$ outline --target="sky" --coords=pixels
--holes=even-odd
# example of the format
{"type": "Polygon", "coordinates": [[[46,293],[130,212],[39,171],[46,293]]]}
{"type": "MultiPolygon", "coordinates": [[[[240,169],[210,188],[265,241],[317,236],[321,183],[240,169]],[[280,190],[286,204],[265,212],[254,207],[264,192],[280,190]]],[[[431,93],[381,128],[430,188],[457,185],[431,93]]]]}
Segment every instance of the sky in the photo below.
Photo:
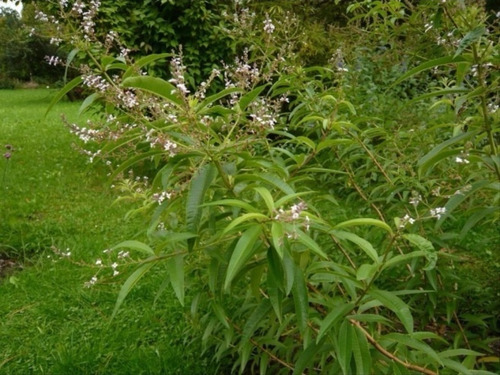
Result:
{"type": "Polygon", "coordinates": [[[22,4],[21,4],[17,6],[15,5],[15,1],[9,1],[6,3],[5,3],[0,0],[0,6],[7,7],[9,7],[15,9],[20,13],[22,9],[22,4]]]}

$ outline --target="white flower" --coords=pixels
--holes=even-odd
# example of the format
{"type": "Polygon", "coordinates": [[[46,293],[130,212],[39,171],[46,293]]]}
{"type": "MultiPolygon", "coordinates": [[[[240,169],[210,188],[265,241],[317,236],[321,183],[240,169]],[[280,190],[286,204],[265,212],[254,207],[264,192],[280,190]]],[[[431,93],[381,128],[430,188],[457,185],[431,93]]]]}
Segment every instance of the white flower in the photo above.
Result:
{"type": "Polygon", "coordinates": [[[95,263],[96,265],[101,266],[102,266],[102,260],[101,259],[97,259],[95,263]]]}
{"type": "Polygon", "coordinates": [[[438,207],[434,209],[431,209],[430,212],[431,216],[435,218],[440,219],[443,213],[444,214],[446,212],[446,208],[444,207],[438,207]]]}
{"type": "Polygon", "coordinates": [[[264,26],[264,28],[263,28],[266,33],[271,34],[274,32],[275,28],[274,23],[273,25],[272,21],[266,13],[266,18],[264,22],[263,20],[264,26]]]}

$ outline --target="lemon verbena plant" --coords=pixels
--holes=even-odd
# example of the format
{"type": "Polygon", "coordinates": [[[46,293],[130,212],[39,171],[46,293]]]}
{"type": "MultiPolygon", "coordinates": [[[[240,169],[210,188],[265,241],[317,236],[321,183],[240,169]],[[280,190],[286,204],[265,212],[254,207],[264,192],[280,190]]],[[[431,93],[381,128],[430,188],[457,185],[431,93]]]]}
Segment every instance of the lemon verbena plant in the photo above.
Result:
{"type": "MultiPolygon", "coordinates": [[[[160,267],[182,306],[188,304],[193,327],[201,327],[201,340],[219,361],[231,357],[234,372],[365,374],[378,373],[442,373],[487,374],[483,364],[475,360],[485,354],[472,349],[462,331],[453,342],[427,324],[436,319],[436,309],[422,311],[421,304],[436,304],[448,286],[445,269],[451,255],[438,249],[444,242],[442,222],[467,199],[480,199],[498,183],[497,121],[489,101],[497,82],[488,64],[498,55],[485,26],[467,23],[470,8],[455,16],[446,3],[420,8],[410,2],[390,1],[387,6],[399,16],[393,23],[386,20],[392,13],[381,8],[385,2],[364,1],[367,29],[374,24],[396,38],[395,25],[405,22],[405,14],[420,12],[423,21],[434,11],[441,15],[443,24],[456,26],[456,49],[401,74],[392,87],[431,68],[444,66],[456,70],[457,79],[452,86],[411,99],[415,101],[444,96],[433,108],[442,105],[454,111],[453,127],[441,133],[442,126],[435,126],[437,144],[429,150],[405,143],[429,138],[429,133],[413,135],[411,129],[400,129],[401,138],[395,137],[390,128],[358,111],[356,100],[349,97],[349,81],[356,76],[356,64],[337,49],[331,67],[301,67],[286,59],[300,40],[285,31],[288,14],[270,12],[257,17],[237,4],[234,30],[253,30],[247,46],[233,63],[225,62],[198,85],[194,85],[180,49],[133,59],[117,34],[97,35],[94,28],[100,2],[60,1],[60,11],[66,22],[59,30],[75,47],[68,57],[68,64],[79,58],[81,74],[66,85],[54,99],[54,103],[78,85],[89,94],[80,107],[96,114],[87,125],[67,124],[80,139],[91,162],[103,161],[112,181],[140,203],[137,210],[151,213],[145,230],[148,241],[125,240],[108,251],[121,251],[121,259],[130,259],[130,252],[137,254],[135,271],[129,275],[118,296],[115,314],[134,285],[154,267],[160,267]],[[469,188],[454,195],[450,169],[444,169],[446,192],[432,196],[428,190],[447,157],[468,161],[479,167],[464,170],[469,188]],[[170,78],[164,79],[147,74],[148,64],[163,62],[170,78]],[[463,131],[463,121],[470,123],[470,131],[463,131]]],[[[490,204],[475,213],[465,226],[470,228],[493,211],[490,204]]],[[[448,295],[449,321],[457,316],[453,297],[448,295]]],[[[97,274],[86,286],[100,282],[97,274]]]]}

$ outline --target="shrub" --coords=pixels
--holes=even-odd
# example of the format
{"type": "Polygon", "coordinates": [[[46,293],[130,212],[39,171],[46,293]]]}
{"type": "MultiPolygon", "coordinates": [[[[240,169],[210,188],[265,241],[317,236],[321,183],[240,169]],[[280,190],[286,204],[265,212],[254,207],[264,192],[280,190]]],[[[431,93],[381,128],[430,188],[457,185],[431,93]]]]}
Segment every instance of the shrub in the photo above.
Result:
{"type": "MultiPolygon", "coordinates": [[[[473,374],[487,365],[475,360],[488,350],[483,344],[471,342],[462,327],[457,304],[460,292],[451,286],[456,282],[449,268],[454,259],[447,242],[456,236],[444,228],[458,214],[469,218],[459,234],[463,236],[481,220],[493,223],[497,220],[495,191],[500,177],[495,134],[498,130],[497,112],[490,98],[497,90],[496,73],[491,69],[496,53],[481,7],[453,8],[447,3],[417,6],[409,2],[364,2],[360,17],[364,30],[373,30],[395,45],[399,27],[421,16],[420,34],[425,34],[425,21],[432,15],[441,15],[441,25],[434,24],[432,32],[449,37],[438,51],[444,53],[413,67],[388,69],[383,61],[370,63],[361,48],[335,55],[331,67],[302,67],[294,64],[295,39],[268,15],[256,30],[255,20],[247,10],[237,16],[241,31],[251,43],[234,65],[226,64],[223,71],[213,70],[206,81],[191,87],[182,54],[155,54],[136,60],[112,54],[112,41],[100,42],[90,26],[76,45],[93,61],[54,98],[54,102],[80,83],[94,92],[82,103],[82,111],[93,107],[101,116],[84,127],[68,124],[83,142],[95,145],[87,153],[92,161],[100,159],[112,168],[112,178],[121,177],[118,188],[140,203],[137,212],[151,212],[147,243],[127,239],[110,250],[135,251],[145,256],[119,292],[115,313],[133,286],[154,267],[165,264],[165,285],[170,284],[181,304],[190,304],[193,326],[204,326],[203,343],[215,351],[215,359],[233,358],[233,371],[288,373],[318,372],[333,373],[373,373],[418,372],[428,374],[457,372],[473,374]],[[394,106],[403,89],[410,100],[407,105],[422,101],[431,107],[415,107],[410,125],[394,112],[383,119],[376,116],[394,106]],[[169,57],[170,81],[144,73],[141,69],[153,62],[169,57]],[[419,75],[432,69],[445,87],[431,91],[419,86],[419,75]],[[452,343],[433,326],[454,321],[458,327],[452,343]],[[373,77],[357,96],[352,84],[379,71],[385,75],[373,77]],[[209,96],[207,89],[218,79],[226,86],[209,96]],[[401,88],[397,85],[411,79],[417,85],[401,88]],[[136,178],[133,169],[149,176],[136,178]]],[[[97,2],[91,2],[87,15],[97,15],[97,2]]],[[[87,285],[99,282],[97,275],[87,285]]]]}

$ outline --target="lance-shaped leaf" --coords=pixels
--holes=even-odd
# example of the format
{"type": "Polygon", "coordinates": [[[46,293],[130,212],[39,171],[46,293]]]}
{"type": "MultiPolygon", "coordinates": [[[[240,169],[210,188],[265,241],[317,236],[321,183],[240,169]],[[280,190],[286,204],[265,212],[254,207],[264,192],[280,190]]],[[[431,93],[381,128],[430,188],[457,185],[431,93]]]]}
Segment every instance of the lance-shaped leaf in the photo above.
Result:
{"type": "Polygon", "coordinates": [[[113,250],[121,248],[126,248],[139,251],[144,253],[148,255],[155,255],[154,251],[151,247],[144,243],[136,240],[128,240],[120,243],[112,247],[110,250],[113,250]]]}
{"type": "Polygon", "coordinates": [[[371,373],[372,364],[370,350],[368,342],[365,335],[357,326],[354,327],[356,336],[352,341],[352,346],[353,356],[355,361],[356,369],[355,373],[362,375],[371,373]]]}
{"type": "Polygon", "coordinates": [[[147,259],[145,263],[140,266],[131,274],[123,285],[118,295],[116,303],[112,314],[112,318],[114,318],[124,300],[128,294],[131,290],[137,283],[156,263],[155,258],[153,257],[147,259]]]}
{"type": "MultiPolygon", "coordinates": [[[[191,181],[186,202],[186,226],[189,232],[198,233],[198,228],[202,213],[202,205],[205,194],[217,173],[217,169],[211,164],[206,164],[198,170],[198,171],[191,181]]],[[[190,250],[194,244],[194,240],[187,240],[190,250]]]]}
{"type": "Polygon", "coordinates": [[[303,336],[307,328],[308,314],[308,296],[307,289],[304,277],[303,272],[299,266],[295,265],[294,270],[293,296],[295,307],[295,311],[297,323],[300,331],[303,336]]]}
{"type": "Polygon", "coordinates": [[[345,221],[334,226],[336,227],[333,228],[337,229],[354,226],[362,226],[367,225],[380,227],[381,228],[392,234],[392,230],[389,225],[382,221],[377,219],[369,218],[360,218],[356,219],[353,219],[345,221]]]}
{"type": "Polygon", "coordinates": [[[237,274],[243,267],[253,254],[254,246],[262,230],[261,225],[254,225],[248,229],[239,239],[231,256],[228,266],[225,280],[224,285],[224,289],[228,290],[230,286],[232,281],[237,274]]]}
{"type": "Polygon", "coordinates": [[[420,351],[428,355],[429,358],[433,360],[442,365],[442,360],[432,348],[427,344],[422,341],[408,335],[397,333],[391,333],[384,336],[384,339],[391,340],[404,345],[420,351]]]}
{"type": "Polygon", "coordinates": [[[337,358],[344,375],[351,375],[350,364],[353,352],[351,347],[353,346],[352,341],[356,340],[355,335],[354,329],[349,321],[346,318],[342,323],[339,330],[338,337],[337,358]]]}
{"type": "Polygon", "coordinates": [[[461,56],[456,57],[452,56],[447,56],[428,61],[421,64],[415,68],[410,70],[395,81],[389,88],[391,88],[396,85],[409,78],[423,71],[428,70],[432,68],[437,66],[450,64],[455,63],[467,62],[468,60],[461,56]]]}
{"type": "Polygon", "coordinates": [[[129,87],[144,90],[142,91],[147,91],[163,98],[180,107],[183,103],[179,97],[175,95],[176,87],[170,83],[160,78],[148,76],[139,76],[137,77],[130,77],[125,79],[122,83],[122,87],[129,87]]]}
{"type": "Polygon", "coordinates": [[[345,304],[339,304],[332,309],[332,310],[326,317],[321,324],[320,327],[316,342],[318,343],[327,333],[335,327],[337,323],[341,321],[345,315],[349,313],[355,307],[354,303],[347,303],[345,304]]]}
{"type": "Polygon", "coordinates": [[[262,299],[260,304],[256,308],[250,316],[247,321],[243,329],[242,340],[248,341],[252,336],[254,332],[259,324],[268,313],[271,309],[271,305],[268,299],[262,299]]]}
{"type": "Polygon", "coordinates": [[[353,233],[342,231],[334,231],[336,230],[330,232],[339,239],[343,240],[347,240],[354,243],[360,247],[375,263],[379,263],[378,254],[370,242],[360,237],[353,233]]]}
{"type": "Polygon", "coordinates": [[[176,256],[169,259],[166,264],[167,268],[170,278],[170,282],[178,299],[182,306],[184,306],[184,297],[185,293],[184,282],[184,255],[181,254],[176,256]]]}
{"type": "Polygon", "coordinates": [[[395,313],[402,323],[407,331],[407,332],[412,333],[414,324],[412,315],[409,308],[407,304],[405,303],[398,297],[393,293],[387,291],[379,290],[371,290],[369,293],[370,296],[376,299],[382,303],[386,307],[395,313]]]}
{"type": "Polygon", "coordinates": [[[70,91],[81,83],[83,82],[83,80],[82,76],[78,76],[66,84],[54,97],[49,104],[49,105],[45,113],[45,117],[47,115],[54,106],[56,104],[70,91]]]}
{"type": "Polygon", "coordinates": [[[145,56],[136,61],[133,66],[129,67],[123,75],[122,79],[126,79],[132,75],[137,71],[146,65],[147,65],[155,61],[166,58],[173,55],[170,53],[161,53],[159,54],[153,54],[145,56]]]}
{"type": "Polygon", "coordinates": [[[484,33],[486,32],[486,28],[483,26],[479,26],[470,31],[464,36],[460,42],[456,52],[454,56],[455,57],[459,56],[465,49],[473,43],[479,40],[484,33]]]}

